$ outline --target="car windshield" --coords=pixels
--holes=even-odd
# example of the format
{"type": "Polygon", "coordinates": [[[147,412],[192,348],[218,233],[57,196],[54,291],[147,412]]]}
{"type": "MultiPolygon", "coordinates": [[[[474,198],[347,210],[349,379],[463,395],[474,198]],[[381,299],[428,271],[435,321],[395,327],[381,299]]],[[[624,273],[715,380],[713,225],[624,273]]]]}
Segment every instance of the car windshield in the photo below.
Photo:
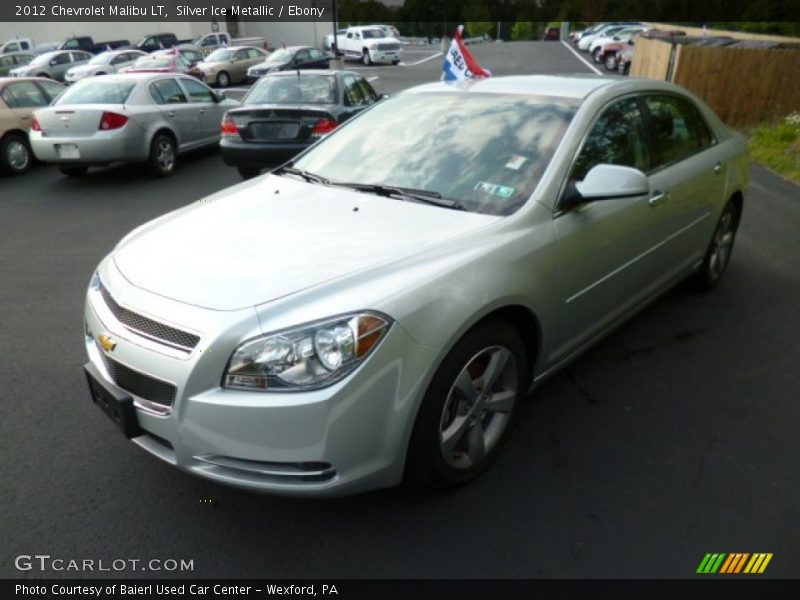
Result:
{"type": "Polygon", "coordinates": [[[159,68],[172,67],[174,56],[155,56],[149,55],[138,58],[133,65],[134,68],[159,68]]]}
{"type": "Polygon", "coordinates": [[[362,38],[364,39],[377,38],[381,38],[385,37],[385,32],[380,29],[366,29],[362,31],[362,38]]]}
{"type": "Polygon", "coordinates": [[[136,83],[129,81],[107,81],[102,78],[92,78],[92,80],[70,88],[59,97],[55,103],[56,105],[71,104],[122,104],[126,102],[136,83]]]}
{"type": "Polygon", "coordinates": [[[93,65],[104,65],[110,63],[111,59],[113,58],[113,54],[110,52],[104,52],[95,56],[90,60],[88,64],[93,65]]]}
{"type": "Polygon", "coordinates": [[[336,104],[336,83],[333,77],[325,75],[305,75],[300,77],[293,75],[291,76],[262,77],[242,101],[242,105],[265,104],[336,104]]]}
{"type": "Polygon", "coordinates": [[[205,60],[207,62],[222,62],[231,60],[232,57],[235,52],[234,50],[224,49],[217,49],[208,56],[205,60]]]}
{"type": "Polygon", "coordinates": [[[290,61],[292,57],[292,53],[286,49],[280,49],[275,51],[267,58],[265,62],[272,63],[285,63],[290,61]]]}
{"type": "Polygon", "coordinates": [[[434,192],[459,204],[469,211],[497,215],[511,214],[526,202],[542,175],[577,108],[577,102],[565,98],[464,92],[458,91],[402,94],[376,105],[319,143],[295,162],[296,169],[313,173],[331,181],[409,188],[434,192]]]}
{"type": "Polygon", "coordinates": [[[38,66],[48,64],[50,60],[56,56],[56,53],[51,52],[43,54],[36,57],[30,64],[32,66],[38,66]]]}

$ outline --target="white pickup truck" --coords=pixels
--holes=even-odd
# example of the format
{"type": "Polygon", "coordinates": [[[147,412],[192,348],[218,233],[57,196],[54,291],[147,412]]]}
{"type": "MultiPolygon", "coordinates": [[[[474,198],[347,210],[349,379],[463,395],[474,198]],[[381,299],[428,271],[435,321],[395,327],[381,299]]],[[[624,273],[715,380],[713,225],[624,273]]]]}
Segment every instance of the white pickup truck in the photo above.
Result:
{"type": "Polygon", "coordinates": [[[193,44],[201,48],[204,55],[208,55],[218,48],[225,46],[252,46],[268,50],[268,46],[267,39],[262,37],[232,38],[227,32],[210,32],[199,36],[192,41],[193,44]]]}
{"type": "Polygon", "coordinates": [[[377,26],[357,26],[347,28],[345,34],[338,36],[339,51],[344,54],[345,58],[360,60],[366,65],[370,65],[374,63],[385,63],[398,64],[402,54],[402,47],[400,41],[394,37],[388,37],[384,29],[377,26]]]}

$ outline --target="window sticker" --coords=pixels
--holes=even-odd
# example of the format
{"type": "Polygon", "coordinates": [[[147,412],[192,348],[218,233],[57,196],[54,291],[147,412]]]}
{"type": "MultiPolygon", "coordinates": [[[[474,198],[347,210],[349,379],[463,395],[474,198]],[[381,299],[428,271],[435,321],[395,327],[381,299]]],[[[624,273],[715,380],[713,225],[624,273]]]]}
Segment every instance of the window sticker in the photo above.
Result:
{"type": "Polygon", "coordinates": [[[505,165],[505,169],[506,168],[514,170],[519,170],[524,164],[527,160],[527,158],[522,156],[513,155],[505,165]]]}
{"type": "Polygon", "coordinates": [[[487,182],[480,181],[475,185],[474,189],[485,193],[503,198],[508,198],[512,197],[515,191],[514,188],[487,182]]]}

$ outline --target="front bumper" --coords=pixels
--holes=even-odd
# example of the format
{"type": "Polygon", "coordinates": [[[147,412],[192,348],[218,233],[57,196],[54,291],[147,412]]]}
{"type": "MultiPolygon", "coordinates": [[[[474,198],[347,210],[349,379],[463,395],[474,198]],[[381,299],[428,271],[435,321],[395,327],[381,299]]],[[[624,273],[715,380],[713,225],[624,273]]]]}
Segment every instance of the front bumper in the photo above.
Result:
{"type": "Polygon", "coordinates": [[[183,356],[131,331],[111,313],[100,294],[90,289],[85,305],[86,349],[94,371],[101,376],[105,385],[124,395],[107,367],[109,360],[175,386],[175,401],[167,411],[154,411],[146,399],[131,393],[141,434],[131,438],[135,444],[182,470],[218,482],[255,491],[289,495],[336,496],[394,485],[402,479],[406,447],[415,415],[428,380],[428,372],[437,361],[438,351],[414,343],[396,322],[369,359],[345,379],[325,389],[303,392],[247,392],[220,388],[227,359],[238,343],[254,334],[259,322],[254,309],[220,312],[189,306],[134,288],[107,262],[101,273],[106,289],[122,305],[141,313],[137,307],[148,306],[148,316],[184,329],[189,321],[202,330],[197,348],[183,356]],[[101,332],[112,336],[117,344],[112,351],[103,350],[97,340],[101,332]]]}
{"type": "Polygon", "coordinates": [[[402,54],[402,49],[389,51],[385,51],[374,49],[369,51],[370,58],[373,62],[380,63],[392,63],[400,61],[402,54]]]}

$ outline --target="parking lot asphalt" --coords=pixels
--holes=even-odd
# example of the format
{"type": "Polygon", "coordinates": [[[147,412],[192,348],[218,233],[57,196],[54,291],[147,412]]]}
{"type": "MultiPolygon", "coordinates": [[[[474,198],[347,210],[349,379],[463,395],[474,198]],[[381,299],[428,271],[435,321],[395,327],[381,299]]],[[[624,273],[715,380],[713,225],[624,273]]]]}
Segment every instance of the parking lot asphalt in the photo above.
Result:
{"type": "MultiPolygon", "coordinates": [[[[77,577],[80,572],[16,572],[13,558],[21,554],[45,554],[66,559],[191,559],[193,572],[86,572],[82,576],[321,577],[691,577],[706,552],[771,552],[775,555],[764,577],[799,576],[800,481],[797,468],[800,310],[800,189],[756,166],[746,195],[744,216],[729,270],[717,291],[700,296],[678,286],[535,391],[497,464],[473,484],[448,494],[430,493],[411,484],[345,499],[318,501],[261,496],[201,481],[162,463],[125,440],[89,399],[83,375],[82,301],[94,266],[127,231],[144,222],[240,180],[212,149],[183,158],[174,177],[153,180],[136,164],[92,171],[86,179],[66,179],[55,168],[39,166],[25,176],[0,179],[0,441],[4,481],[0,493],[0,577],[77,577]]],[[[472,48],[478,60],[496,74],[587,70],[561,43],[489,44],[472,48]]],[[[411,84],[438,78],[440,58],[414,66],[369,68],[379,93],[394,93],[411,84]]]]}

